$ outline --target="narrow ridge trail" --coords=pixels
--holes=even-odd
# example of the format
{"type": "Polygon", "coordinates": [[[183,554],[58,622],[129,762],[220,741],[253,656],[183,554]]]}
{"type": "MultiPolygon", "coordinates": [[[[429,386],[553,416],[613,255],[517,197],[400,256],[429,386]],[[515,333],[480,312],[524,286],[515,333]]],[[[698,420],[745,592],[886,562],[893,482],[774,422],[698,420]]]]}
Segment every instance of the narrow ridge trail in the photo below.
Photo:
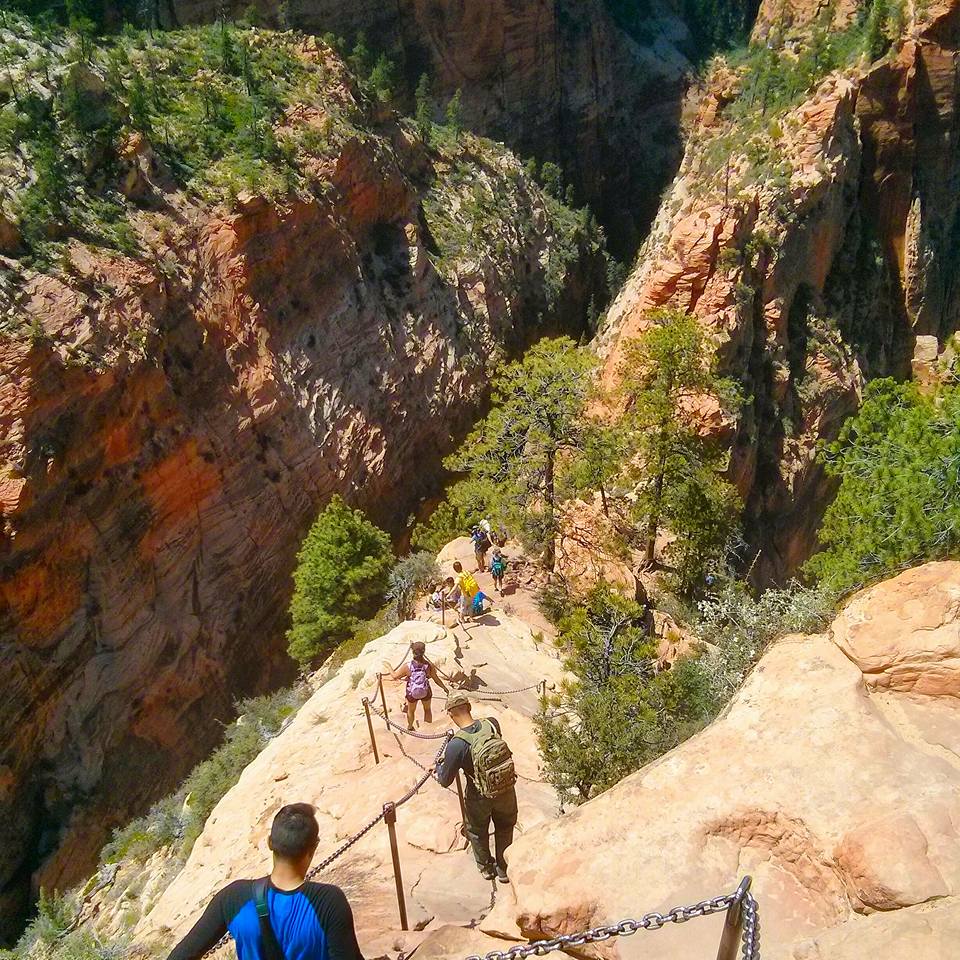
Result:
{"type": "MultiPolygon", "coordinates": [[[[565,674],[556,648],[515,612],[532,613],[536,606],[528,591],[508,582],[504,599],[493,593],[494,611],[465,628],[450,628],[455,616],[448,612],[446,627],[429,621],[408,621],[367,645],[358,657],[345,663],[303,706],[286,730],[272,740],[215,808],[186,864],[139,923],[134,934],[140,943],[178,937],[189,928],[214,893],[231,880],[265,873],[271,858],[265,841],[273,815],[285,802],[306,801],[315,804],[320,825],[319,860],[381,812],[385,802],[398,799],[423,776],[423,767],[431,765],[441,740],[419,740],[388,729],[380,717],[372,716],[381,763],[375,763],[362,704],[364,696],[379,704],[378,674],[403,661],[410,642],[423,640],[429,657],[446,674],[467,676],[466,688],[476,696],[475,716],[496,716],[515,755],[520,782],[518,836],[558,814],[556,792],[542,780],[532,719],[538,708],[537,689],[497,696],[483,692],[559,683],[565,674]]],[[[341,885],[350,897],[362,950],[368,958],[409,952],[441,925],[476,926],[508,888],[481,879],[461,832],[461,815],[456,793],[430,781],[398,811],[397,831],[410,931],[401,931],[386,827],[380,823],[316,879],[341,885]]],[[[402,725],[404,684],[383,679],[389,719],[402,725]]],[[[434,723],[417,727],[417,733],[442,735],[450,726],[441,690],[434,688],[434,723]]],[[[455,555],[466,561],[469,544],[461,539],[440,556],[445,571],[455,555]]],[[[483,590],[489,590],[489,575],[479,575],[483,590]]]]}

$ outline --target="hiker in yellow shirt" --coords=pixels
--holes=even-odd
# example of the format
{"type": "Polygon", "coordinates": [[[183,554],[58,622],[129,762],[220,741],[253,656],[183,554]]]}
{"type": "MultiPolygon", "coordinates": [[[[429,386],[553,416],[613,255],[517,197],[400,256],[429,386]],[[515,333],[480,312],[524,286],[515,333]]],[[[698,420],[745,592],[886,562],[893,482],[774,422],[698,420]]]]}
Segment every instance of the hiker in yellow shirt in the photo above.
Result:
{"type": "Polygon", "coordinates": [[[455,561],[453,565],[456,585],[460,593],[458,608],[458,622],[462,627],[466,619],[470,617],[473,605],[473,601],[480,589],[476,579],[472,573],[464,571],[462,565],[459,561],[455,561]]]}

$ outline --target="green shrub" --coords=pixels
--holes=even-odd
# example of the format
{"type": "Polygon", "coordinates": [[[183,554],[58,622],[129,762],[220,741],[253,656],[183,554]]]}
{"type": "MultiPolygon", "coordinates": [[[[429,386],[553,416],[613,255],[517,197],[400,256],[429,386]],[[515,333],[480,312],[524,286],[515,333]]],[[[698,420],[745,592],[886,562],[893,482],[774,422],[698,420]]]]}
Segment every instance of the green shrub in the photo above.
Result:
{"type": "Polygon", "coordinates": [[[309,688],[304,683],[266,695],[240,700],[234,704],[239,718],[226,729],[224,743],[208,758],[195,767],[178,791],[155,804],[146,815],[113,832],[111,840],[101,851],[100,858],[103,863],[130,861],[143,862],[163,847],[169,847],[181,858],[186,858],[216,804],[237,781],[245,768],[261,751],[268,741],[280,731],[285,721],[297,712],[309,694],[309,688]]]}
{"type": "Polygon", "coordinates": [[[934,396],[922,394],[915,386],[886,379],[872,382],[867,388],[859,413],[844,424],[838,440],[821,451],[826,472],[840,481],[838,494],[828,509],[818,537],[824,549],[809,560],[805,569],[833,590],[845,593],[911,565],[956,554],[960,548],[960,387],[945,386],[934,396]]]}
{"type": "Polygon", "coordinates": [[[394,605],[397,621],[411,620],[415,618],[415,606],[417,598],[431,586],[440,580],[441,572],[433,554],[425,551],[419,551],[399,560],[390,573],[388,581],[389,585],[387,597],[394,605]]]}
{"type": "Polygon", "coordinates": [[[415,549],[436,554],[448,543],[454,539],[468,534],[471,528],[493,513],[496,498],[493,485],[485,481],[466,477],[453,483],[447,490],[444,498],[424,521],[416,524],[410,537],[415,549]]]}
{"type": "Polygon", "coordinates": [[[825,624],[831,608],[829,595],[794,585],[753,598],[742,584],[728,584],[717,597],[702,602],[694,630],[700,638],[714,645],[664,671],[657,670],[654,646],[648,635],[644,609],[600,584],[560,622],[559,641],[567,651],[566,666],[577,678],[556,696],[546,701],[535,722],[547,777],[563,800],[580,804],[669,750],[709,723],[730,699],[771,640],[782,633],[817,630],[825,624]]]}
{"type": "Polygon", "coordinates": [[[349,508],[339,496],[334,496],[312,526],[299,552],[294,577],[294,593],[290,606],[292,626],[288,633],[290,655],[305,666],[318,657],[333,650],[337,643],[345,639],[382,597],[393,559],[388,536],[366,519],[362,512],[349,508]]]}

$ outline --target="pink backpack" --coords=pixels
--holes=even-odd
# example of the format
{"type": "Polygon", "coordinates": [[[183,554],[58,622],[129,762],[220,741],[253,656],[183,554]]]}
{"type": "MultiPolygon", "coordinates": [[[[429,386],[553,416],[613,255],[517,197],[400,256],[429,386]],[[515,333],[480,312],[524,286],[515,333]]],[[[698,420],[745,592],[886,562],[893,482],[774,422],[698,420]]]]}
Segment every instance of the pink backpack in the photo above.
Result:
{"type": "Polygon", "coordinates": [[[423,700],[431,697],[431,689],[429,683],[429,662],[420,662],[415,659],[409,663],[409,672],[406,685],[406,697],[411,700],[423,700]]]}

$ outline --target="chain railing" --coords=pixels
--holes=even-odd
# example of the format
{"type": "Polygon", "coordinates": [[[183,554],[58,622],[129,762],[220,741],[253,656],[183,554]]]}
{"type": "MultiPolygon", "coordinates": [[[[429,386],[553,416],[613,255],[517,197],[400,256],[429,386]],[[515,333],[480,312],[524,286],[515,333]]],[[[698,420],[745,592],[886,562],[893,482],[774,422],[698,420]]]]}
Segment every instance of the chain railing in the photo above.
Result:
{"type": "Polygon", "coordinates": [[[756,901],[750,892],[751,878],[745,876],[734,893],[717,897],[684,907],[675,907],[665,913],[651,912],[637,919],[625,919],[616,924],[601,926],[576,933],[517,945],[502,951],[492,951],[486,954],[468,956],[463,960],[522,960],[534,956],[543,956],[554,951],[578,947],[619,937],[631,936],[641,930],[649,931],[661,929],[671,923],[682,923],[695,918],[726,912],[727,917],[724,927],[717,960],[736,960],[739,939],[741,960],[760,960],[759,913],[756,901]]]}
{"type": "Polygon", "coordinates": [[[460,688],[464,693],[468,693],[478,699],[482,699],[486,696],[500,696],[516,694],[541,689],[545,692],[546,684],[546,680],[542,680],[534,684],[520,688],[504,690],[491,690],[484,687],[476,690],[471,690],[467,688],[460,688]]]}
{"type": "Polygon", "coordinates": [[[384,711],[366,698],[364,698],[364,703],[369,705],[369,709],[383,719],[388,726],[398,731],[402,734],[423,740],[439,740],[447,737],[446,733],[437,734],[431,735],[419,733],[393,721],[384,711]]]}

